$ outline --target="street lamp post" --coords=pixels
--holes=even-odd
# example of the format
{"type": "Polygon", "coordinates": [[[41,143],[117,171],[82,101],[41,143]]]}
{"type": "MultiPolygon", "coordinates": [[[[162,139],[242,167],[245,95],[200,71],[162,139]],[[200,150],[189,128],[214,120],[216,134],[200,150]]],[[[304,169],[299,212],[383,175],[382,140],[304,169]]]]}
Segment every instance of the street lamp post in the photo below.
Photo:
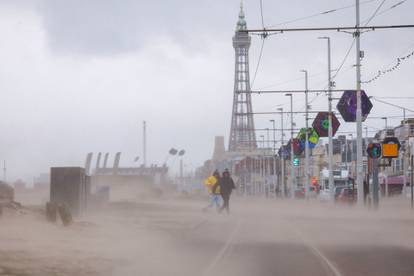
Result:
{"type": "MultiPolygon", "coordinates": [[[[389,193],[388,181],[388,177],[386,168],[384,168],[383,171],[383,176],[385,180],[385,196],[388,197],[389,193]]],[[[384,133],[386,137],[387,135],[387,130],[388,126],[387,121],[388,119],[389,118],[385,117],[380,118],[384,120],[384,125],[385,123],[384,128],[385,126],[384,133]]]]}
{"type": "Polygon", "coordinates": [[[331,198],[333,202],[334,198],[334,190],[333,167],[333,140],[332,117],[332,87],[334,86],[332,81],[331,74],[331,50],[330,37],[319,37],[319,39],[326,39],[327,41],[328,53],[328,110],[329,114],[328,121],[329,119],[328,138],[328,155],[329,183],[329,187],[331,194],[331,198]]]}
{"type": "Polygon", "coordinates": [[[357,173],[356,177],[357,187],[358,192],[357,195],[357,201],[359,206],[364,207],[364,197],[363,174],[362,149],[362,117],[361,94],[361,63],[362,53],[360,47],[360,37],[361,33],[359,29],[360,25],[360,0],[356,0],[356,29],[354,34],[356,43],[356,93],[357,99],[356,118],[357,146],[357,156],[356,161],[357,173]]]}
{"type": "Polygon", "coordinates": [[[264,160],[265,142],[265,137],[264,135],[260,135],[260,136],[262,139],[262,143],[263,147],[262,150],[262,154],[260,156],[260,160],[261,160],[260,164],[260,168],[261,174],[260,172],[261,178],[261,191],[264,195],[264,185],[265,171],[264,160]]]}
{"type": "Polygon", "coordinates": [[[293,148],[293,125],[294,127],[293,120],[293,95],[292,93],[288,93],[284,95],[290,97],[290,108],[291,126],[290,130],[291,134],[291,146],[290,144],[291,150],[290,159],[291,173],[291,186],[290,184],[291,190],[291,197],[294,198],[295,198],[295,192],[294,194],[295,187],[294,170],[293,159],[294,161],[293,155],[294,157],[293,148]]]}
{"type": "Polygon", "coordinates": [[[282,196],[284,197],[286,196],[285,183],[285,161],[283,156],[284,144],[284,128],[283,117],[284,113],[283,112],[283,108],[278,108],[279,111],[281,111],[281,147],[282,147],[280,159],[281,161],[281,178],[282,196]]]}
{"type": "MultiPolygon", "coordinates": [[[[266,185],[265,190],[270,191],[270,183],[268,183],[269,177],[267,176],[270,176],[270,170],[268,154],[267,154],[270,148],[270,139],[269,128],[266,128],[267,136],[267,148],[264,153],[264,158],[265,164],[264,162],[265,170],[265,183],[266,185]]],[[[266,195],[267,197],[267,192],[266,195]]]]}
{"type": "Polygon", "coordinates": [[[309,173],[309,135],[308,131],[309,127],[308,125],[309,117],[308,109],[309,111],[308,98],[308,71],[306,70],[301,70],[301,72],[305,73],[305,125],[306,129],[305,138],[305,187],[305,198],[308,198],[309,190],[309,184],[310,180],[309,173]]]}
{"type": "Polygon", "coordinates": [[[274,193],[274,197],[276,197],[276,191],[277,193],[276,184],[276,177],[277,179],[276,170],[276,129],[275,120],[273,119],[269,121],[272,123],[273,129],[273,183],[274,193]]]}
{"type": "Polygon", "coordinates": [[[269,133],[270,129],[268,128],[265,129],[267,133],[267,147],[269,150],[270,146],[270,137],[269,133]]]}

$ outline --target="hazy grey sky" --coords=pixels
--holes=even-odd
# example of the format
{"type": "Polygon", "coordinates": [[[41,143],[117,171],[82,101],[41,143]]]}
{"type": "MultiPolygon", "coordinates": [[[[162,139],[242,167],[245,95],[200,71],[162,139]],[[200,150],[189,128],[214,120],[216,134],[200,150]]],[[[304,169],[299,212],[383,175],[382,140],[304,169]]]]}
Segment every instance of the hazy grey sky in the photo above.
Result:
{"type": "MultiPolygon", "coordinates": [[[[3,105],[0,111],[0,158],[7,160],[9,178],[14,179],[19,177],[28,180],[39,173],[48,171],[50,166],[67,165],[83,165],[86,152],[124,152],[120,165],[133,165],[132,160],[137,155],[142,155],[141,121],[148,121],[148,158],[150,162],[162,163],[169,148],[173,147],[187,149],[186,162],[190,170],[212,156],[214,135],[225,135],[227,144],[229,134],[233,87],[234,54],[231,41],[239,9],[239,1],[141,0],[42,0],[15,1],[1,0],[0,5],[0,91],[3,105]]],[[[302,69],[310,70],[310,88],[324,88],[326,83],[326,42],[315,39],[322,35],[330,35],[332,39],[333,69],[338,67],[352,41],[351,34],[333,32],[329,33],[287,33],[269,37],[265,42],[262,61],[254,84],[254,88],[283,89],[298,89],[304,86],[302,69]]],[[[362,49],[366,51],[362,69],[364,80],[395,62],[397,57],[414,50],[414,29],[367,32],[362,37],[362,49]]],[[[263,0],[265,25],[271,25],[337,8],[353,5],[353,0],[273,1],[263,0]]],[[[399,69],[364,87],[368,94],[375,96],[413,96],[413,81],[414,57],[401,64],[399,69]]],[[[355,19],[353,7],[278,27],[354,25],[355,19]]],[[[414,1],[408,0],[399,6],[374,18],[370,24],[413,24],[414,1]]],[[[355,73],[352,67],[356,56],[353,49],[336,81],[338,88],[354,88],[355,73]]],[[[261,96],[253,96],[254,111],[271,111],[279,104],[287,104],[288,98],[281,96],[261,96]]],[[[260,27],[259,0],[246,0],[245,10],[248,27],[260,27]]],[[[261,42],[255,35],[252,39],[250,70],[253,79],[261,42]]],[[[376,103],[371,116],[400,115],[398,110],[376,103]]],[[[378,0],[362,4],[361,19],[368,19],[382,1],[378,0]]],[[[257,127],[270,127],[271,116],[256,116],[255,121],[257,127]]],[[[326,109],[327,97],[319,96],[312,104],[314,110],[326,109]]],[[[296,96],[294,109],[303,108],[304,96],[296,96]]],[[[394,100],[392,102],[414,108],[413,100],[394,100]]],[[[368,120],[367,124],[373,127],[382,127],[382,120],[368,120]]],[[[380,12],[399,2],[399,0],[387,0],[380,12]]],[[[341,130],[353,130],[354,124],[342,125],[341,130]]],[[[304,125],[301,116],[295,116],[298,125],[304,125]]],[[[397,124],[399,119],[390,119],[389,124],[397,124]]]]}

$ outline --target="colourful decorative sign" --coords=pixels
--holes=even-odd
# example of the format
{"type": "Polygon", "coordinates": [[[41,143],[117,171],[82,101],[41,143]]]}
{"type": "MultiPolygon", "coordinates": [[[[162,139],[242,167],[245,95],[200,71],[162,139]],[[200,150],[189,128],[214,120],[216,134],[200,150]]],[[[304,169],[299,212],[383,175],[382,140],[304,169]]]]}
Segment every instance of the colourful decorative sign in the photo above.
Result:
{"type": "MultiPolygon", "coordinates": [[[[313,127],[316,131],[320,138],[321,137],[328,137],[329,123],[329,112],[319,112],[316,117],[312,125],[313,127]]],[[[332,112],[332,135],[333,137],[336,133],[340,125],[340,123],[335,115],[332,112]]]]}

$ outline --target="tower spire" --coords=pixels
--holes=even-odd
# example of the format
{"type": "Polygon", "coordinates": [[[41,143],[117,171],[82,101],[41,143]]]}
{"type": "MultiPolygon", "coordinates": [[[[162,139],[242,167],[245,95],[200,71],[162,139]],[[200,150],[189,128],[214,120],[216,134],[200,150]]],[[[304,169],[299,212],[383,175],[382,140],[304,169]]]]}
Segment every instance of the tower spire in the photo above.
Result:
{"type": "Polygon", "coordinates": [[[245,30],[247,29],[247,25],[245,20],[245,16],[243,8],[243,1],[241,1],[240,4],[240,10],[238,18],[239,18],[237,24],[236,31],[245,30]]]}

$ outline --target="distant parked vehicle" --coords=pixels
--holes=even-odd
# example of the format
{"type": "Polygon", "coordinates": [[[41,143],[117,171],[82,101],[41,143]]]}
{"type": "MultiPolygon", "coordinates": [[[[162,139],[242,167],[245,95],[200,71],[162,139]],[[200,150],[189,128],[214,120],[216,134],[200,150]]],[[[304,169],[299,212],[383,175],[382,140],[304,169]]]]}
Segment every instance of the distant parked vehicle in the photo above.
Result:
{"type": "Polygon", "coordinates": [[[336,202],[341,203],[345,203],[352,204],[356,203],[357,199],[357,190],[352,188],[342,188],[336,198],[336,202]]]}

